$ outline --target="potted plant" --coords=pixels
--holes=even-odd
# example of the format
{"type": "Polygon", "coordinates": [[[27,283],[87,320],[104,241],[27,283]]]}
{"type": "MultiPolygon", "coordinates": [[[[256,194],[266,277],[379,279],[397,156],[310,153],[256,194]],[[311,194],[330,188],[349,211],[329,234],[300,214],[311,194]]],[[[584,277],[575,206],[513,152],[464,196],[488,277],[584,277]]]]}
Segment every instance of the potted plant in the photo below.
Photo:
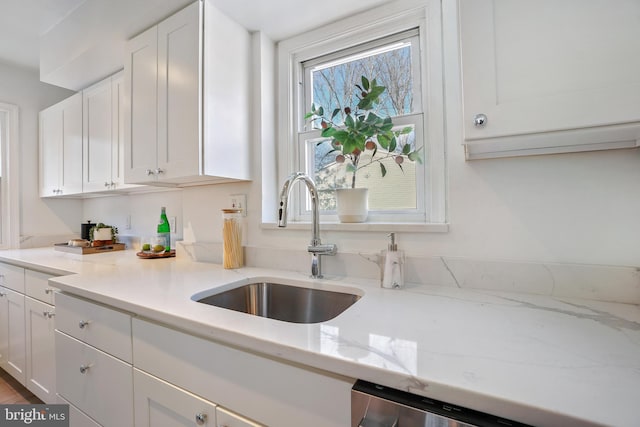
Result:
{"type": "Polygon", "coordinates": [[[360,84],[355,84],[359,94],[357,103],[354,107],[336,108],[327,116],[328,110],[323,107],[312,104],[311,109],[305,116],[305,120],[310,120],[322,129],[321,136],[330,139],[331,149],[326,155],[335,155],[335,163],[344,164],[350,177],[350,185],[348,189],[336,189],[338,216],[342,222],[365,222],[367,215],[367,189],[356,186],[358,172],[365,168],[377,165],[382,177],[386,176],[387,170],[384,160],[392,159],[399,168],[404,171],[402,164],[406,161],[415,161],[421,163],[420,148],[415,149],[400,136],[412,133],[412,127],[405,127],[401,129],[395,129],[391,117],[381,117],[373,111],[380,102],[380,96],[385,92],[386,87],[379,85],[375,79],[371,80],[362,75],[360,84]]]}

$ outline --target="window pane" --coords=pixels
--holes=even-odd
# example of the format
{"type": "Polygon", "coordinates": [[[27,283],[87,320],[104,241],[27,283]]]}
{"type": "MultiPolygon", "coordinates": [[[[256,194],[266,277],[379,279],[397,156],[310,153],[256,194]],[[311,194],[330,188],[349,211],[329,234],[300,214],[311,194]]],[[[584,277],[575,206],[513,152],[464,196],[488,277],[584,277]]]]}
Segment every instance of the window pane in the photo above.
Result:
{"type": "MultiPolygon", "coordinates": [[[[360,90],[354,85],[361,84],[361,77],[364,76],[371,80],[375,79],[379,85],[387,88],[380,98],[380,103],[374,110],[377,115],[394,117],[414,112],[413,99],[413,89],[411,47],[411,41],[403,41],[319,65],[311,68],[310,72],[312,84],[312,102],[317,106],[323,106],[325,110],[330,112],[336,109],[344,110],[347,106],[352,108],[356,106],[360,98],[360,90]]],[[[338,115],[333,122],[337,125],[341,125],[342,115],[338,115]]]]}

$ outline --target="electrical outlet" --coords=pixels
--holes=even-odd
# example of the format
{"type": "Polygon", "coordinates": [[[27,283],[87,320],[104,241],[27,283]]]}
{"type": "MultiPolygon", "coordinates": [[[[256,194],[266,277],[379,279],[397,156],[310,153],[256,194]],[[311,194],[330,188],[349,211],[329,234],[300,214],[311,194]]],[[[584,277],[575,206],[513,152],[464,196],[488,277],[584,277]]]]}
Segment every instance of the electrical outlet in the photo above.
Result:
{"type": "Polygon", "coordinates": [[[169,224],[171,233],[177,233],[176,224],[176,217],[174,216],[170,217],[169,218],[169,224]]]}
{"type": "Polygon", "coordinates": [[[242,216],[246,216],[247,214],[247,205],[246,207],[247,199],[246,194],[234,194],[229,196],[229,204],[231,208],[237,208],[242,209],[242,216]]]}

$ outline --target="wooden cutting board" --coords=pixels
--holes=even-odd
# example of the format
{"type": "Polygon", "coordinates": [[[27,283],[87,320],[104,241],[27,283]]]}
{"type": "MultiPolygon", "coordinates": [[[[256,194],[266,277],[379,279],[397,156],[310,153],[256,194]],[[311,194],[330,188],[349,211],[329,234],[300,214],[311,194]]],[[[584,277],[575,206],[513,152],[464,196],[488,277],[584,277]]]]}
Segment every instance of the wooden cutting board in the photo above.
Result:
{"type": "Polygon", "coordinates": [[[125,244],[119,243],[110,244],[102,246],[94,247],[90,247],[70,246],[66,243],[59,244],[55,244],[53,249],[60,251],[71,253],[80,254],[91,254],[108,252],[121,250],[125,250],[125,244]]]}

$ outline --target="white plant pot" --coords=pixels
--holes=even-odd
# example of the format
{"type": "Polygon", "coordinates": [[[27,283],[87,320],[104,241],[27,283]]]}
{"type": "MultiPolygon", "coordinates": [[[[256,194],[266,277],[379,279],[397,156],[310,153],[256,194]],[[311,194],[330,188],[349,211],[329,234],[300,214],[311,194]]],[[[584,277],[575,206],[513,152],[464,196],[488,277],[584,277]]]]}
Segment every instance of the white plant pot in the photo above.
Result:
{"type": "Polygon", "coordinates": [[[368,214],[368,188],[348,188],[346,189],[336,189],[337,212],[340,222],[347,223],[357,223],[366,221],[368,214]]]}

